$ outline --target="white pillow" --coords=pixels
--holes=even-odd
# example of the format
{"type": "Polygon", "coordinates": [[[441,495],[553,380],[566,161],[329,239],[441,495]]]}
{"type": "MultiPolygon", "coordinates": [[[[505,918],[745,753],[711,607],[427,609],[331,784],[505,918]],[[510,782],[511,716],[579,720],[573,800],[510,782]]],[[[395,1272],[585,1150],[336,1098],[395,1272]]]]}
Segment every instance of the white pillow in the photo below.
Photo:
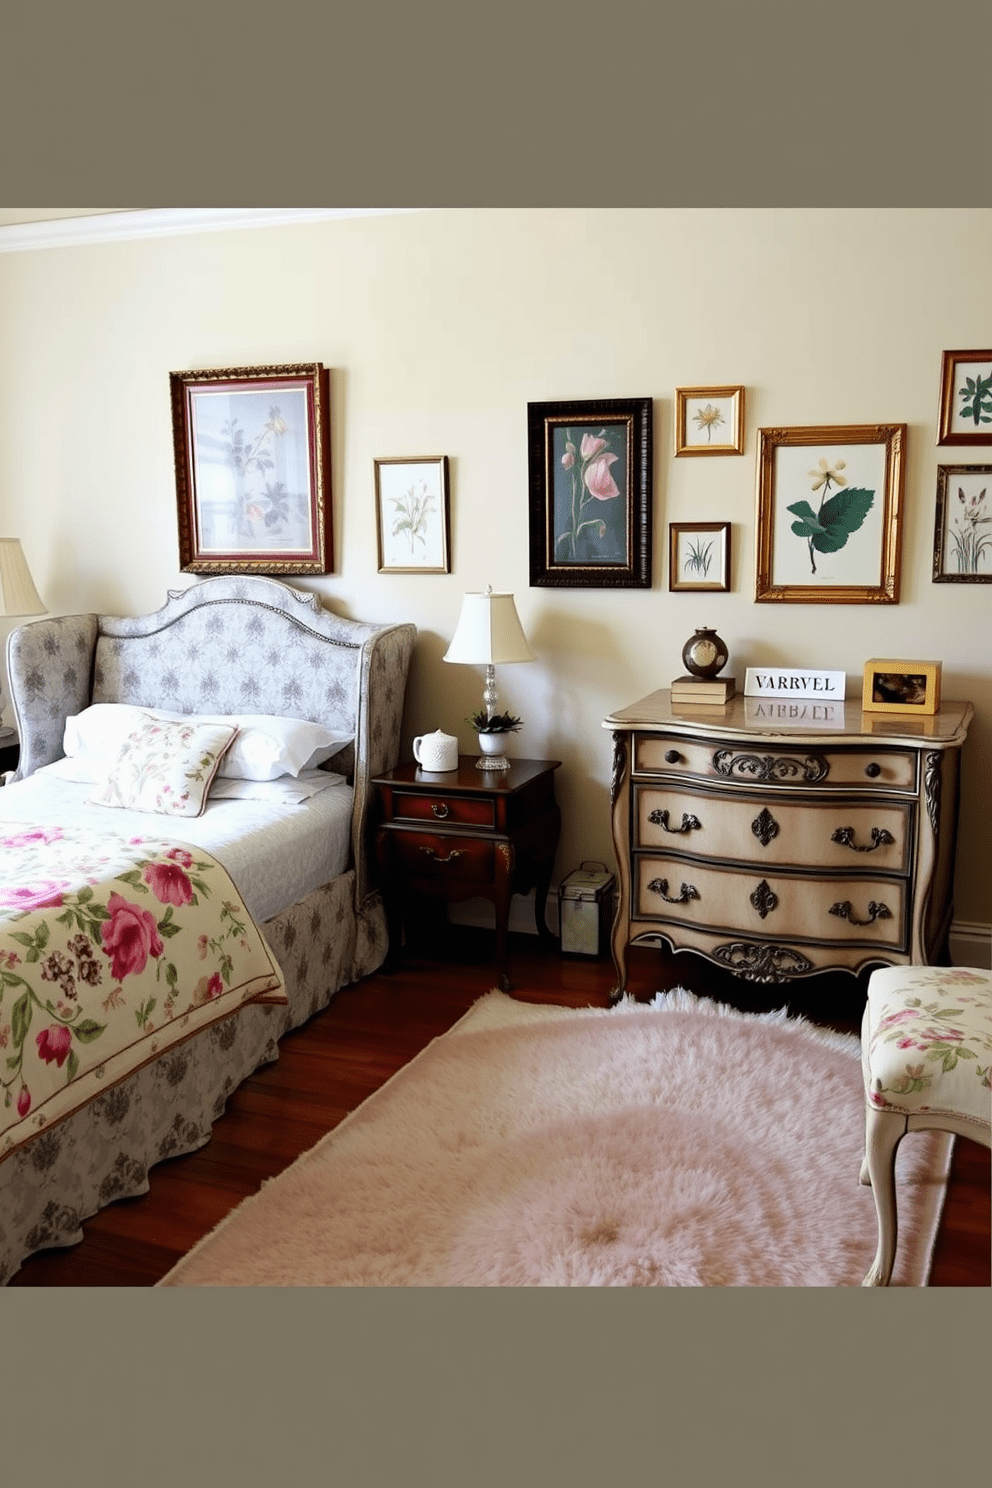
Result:
{"type": "MultiPolygon", "coordinates": [[[[212,723],[234,726],[239,735],[221,763],[221,777],[265,781],[287,775],[298,776],[301,770],[312,769],[330,758],[353,739],[351,732],[333,731],[317,723],[274,715],[188,715],[132,705],[99,703],[67,719],[63,737],[63,747],[66,757],[91,760],[89,768],[97,771],[93,761],[103,761],[104,770],[133,730],[149,718],[198,724],[212,723]]],[[[90,778],[101,779],[103,775],[96,771],[90,778]]]]}
{"type": "Polygon", "coordinates": [[[235,740],[236,729],[229,725],[178,722],[147,718],[126,739],[111,766],[103,786],[87,800],[93,804],[178,817],[193,817],[201,815],[206,806],[207,796],[224,754],[235,740]]]}
{"type": "Polygon", "coordinates": [[[329,787],[345,783],[346,776],[318,769],[311,771],[302,771],[298,777],[283,776],[273,780],[258,781],[243,779],[225,779],[218,776],[210,787],[209,797],[210,801],[225,799],[250,800],[262,800],[277,804],[301,804],[329,787]]]}

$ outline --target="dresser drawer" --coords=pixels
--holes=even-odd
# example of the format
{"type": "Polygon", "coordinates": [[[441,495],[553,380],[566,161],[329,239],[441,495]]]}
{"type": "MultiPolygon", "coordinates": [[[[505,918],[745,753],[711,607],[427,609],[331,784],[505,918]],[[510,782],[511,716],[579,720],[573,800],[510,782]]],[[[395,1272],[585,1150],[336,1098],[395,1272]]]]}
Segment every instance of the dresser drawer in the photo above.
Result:
{"type": "Polygon", "coordinates": [[[495,806],[492,799],[478,799],[457,795],[411,793],[400,791],[393,791],[393,819],[416,821],[437,821],[452,825],[460,825],[491,830],[495,827],[495,806]]]}
{"type": "Polygon", "coordinates": [[[400,831],[390,833],[395,864],[402,871],[411,875],[427,875],[436,880],[440,878],[464,879],[482,883],[491,883],[495,875],[495,843],[471,838],[459,839],[454,836],[435,836],[429,833],[416,831],[400,831]]]}
{"type": "Polygon", "coordinates": [[[825,750],[797,742],[795,749],[776,745],[764,748],[760,739],[742,746],[689,737],[643,734],[634,736],[633,769],[634,776],[657,775],[685,777],[700,781],[732,781],[748,785],[790,788],[814,788],[856,787],[908,791],[917,790],[918,755],[916,751],[884,748],[875,749],[825,750]]]}
{"type": "Polygon", "coordinates": [[[915,807],[909,802],[881,800],[839,802],[834,800],[787,799],[783,792],[767,797],[734,791],[725,795],[668,787],[638,784],[634,788],[633,848],[664,849],[729,861],[746,862],[754,867],[815,865],[820,868],[909,873],[915,807]]]}
{"type": "Polygon", "coordinates": [[[740,933],[752,937],[877,945],[901,950],[905,948],[907,887],[904,880],[835,877],[831,878],[729,870],[677,858],[643,854],[635,858],[632,918],[639,921],[655,920],[722,933],[740,933]]]}

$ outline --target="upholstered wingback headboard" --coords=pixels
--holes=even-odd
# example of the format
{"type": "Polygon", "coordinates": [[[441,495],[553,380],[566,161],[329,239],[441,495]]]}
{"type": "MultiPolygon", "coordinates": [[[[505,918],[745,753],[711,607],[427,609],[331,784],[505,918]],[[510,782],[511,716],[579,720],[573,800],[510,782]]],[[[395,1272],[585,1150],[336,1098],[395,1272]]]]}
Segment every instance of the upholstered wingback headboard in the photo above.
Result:
{"type": "Polygon", "coordinates": [[[416,630],[409,624],[383,626],[341,618],[321,606],[317,598],[272,579],[248,575],[207,578],[182,591],[170,591],[165,605],[155,613],[129,618],[89,614],[42,620],[19,627],[8,637],[7,658],[10,690],[21,743],[17,780],[61,756],[65,719],[93,702],[120,702],[190,713],[266,713],[302,718],[353,731],[354,745],[334,763],[352,774],[355,790],[353,844],[359,905],[369,891],[367,837],[370,778],[398,763],[405,688],[416,630]]]}

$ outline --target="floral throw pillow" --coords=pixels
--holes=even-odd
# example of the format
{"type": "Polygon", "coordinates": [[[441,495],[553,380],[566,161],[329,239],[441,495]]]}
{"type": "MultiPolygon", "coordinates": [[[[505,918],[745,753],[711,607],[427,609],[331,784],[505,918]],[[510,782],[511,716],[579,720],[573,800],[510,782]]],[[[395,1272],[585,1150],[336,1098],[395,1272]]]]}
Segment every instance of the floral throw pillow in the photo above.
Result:
{"type": "Polygon", "coordinates": [[[131,732],[112,763],[103,787],[88,799],[94,804],[178,817],[198,817],[205,808],[209,789],[238,731],[234,726],[149,719],[131,732]]]}

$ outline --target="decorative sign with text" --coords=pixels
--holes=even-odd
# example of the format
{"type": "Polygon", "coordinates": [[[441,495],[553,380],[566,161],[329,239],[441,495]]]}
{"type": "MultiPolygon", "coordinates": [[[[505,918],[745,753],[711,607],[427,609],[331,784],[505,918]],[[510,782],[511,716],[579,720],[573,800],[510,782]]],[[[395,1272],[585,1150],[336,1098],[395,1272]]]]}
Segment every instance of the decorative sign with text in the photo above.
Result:
{"type": "Polygon", "coordinates": [[[826,702],[844,702],[847,673],[843,671],[772,667],[749,667],[746,671],[744,694],[748,697],[758,697],[800,699],[815,699],[826,702]]]}

